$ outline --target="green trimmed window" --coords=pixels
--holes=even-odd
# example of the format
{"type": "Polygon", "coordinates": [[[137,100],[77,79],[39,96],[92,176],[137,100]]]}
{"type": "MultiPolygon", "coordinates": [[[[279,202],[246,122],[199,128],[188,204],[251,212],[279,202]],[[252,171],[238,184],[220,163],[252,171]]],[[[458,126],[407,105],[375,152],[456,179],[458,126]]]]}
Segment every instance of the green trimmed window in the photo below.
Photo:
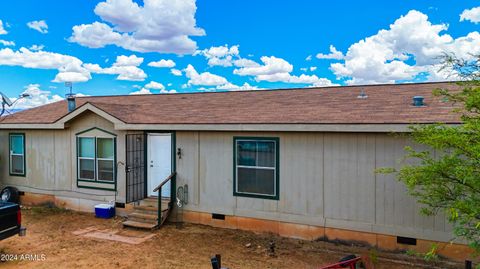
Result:
{"type": "Polygon", "coordinates": [[[279,199],[279,159],[278,155],[279,151],[279,142],[278,138],[252,138],[234,137],[234,195],[239,196],[244,196],[271,199],[279,199]]]}
{"type": "Polygon", "coordinates": [[[77,171],[78,179],[105,182],[115,182],[115,138],[85,137],[77,137],[77,171]]]}
{"type": "Polygon", "coordinates": [[[10,175],[25,176],[26,172],[25,149],[25,134],[9,134],[9,171],[10,175]]]}

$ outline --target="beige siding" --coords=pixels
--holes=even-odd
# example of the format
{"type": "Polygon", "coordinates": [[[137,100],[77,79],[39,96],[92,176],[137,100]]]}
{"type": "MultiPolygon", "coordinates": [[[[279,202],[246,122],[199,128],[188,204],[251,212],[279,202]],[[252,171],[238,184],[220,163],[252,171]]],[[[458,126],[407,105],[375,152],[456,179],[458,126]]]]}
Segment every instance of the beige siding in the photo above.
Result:
{"type": "MultiPolygon", "coordinates": [[[[70,200],[74,199],[73,203],[83,199],[93,201],[106,201],[113,200],[117,197],[117,201],[121,202],[125,200],[125,176],[123,164],[118,166],[117,185],[118,194],[116,195],[114,191],[106,191],[77,187],[76,174],[76,134],[94,127],[97,127],[105,130],[117,134],[117,162],[125,162],[125,152],[124,148],[125,140],[123,131],[115,131],[112,123],[92,113],[87,112],[72,121],[67,129],[63,130],[4,130],[0,131],[0,150],[2,158],[0,161],[0,182],[2,186],[8,185],[15,186],[22,191],[46,194],[53,194],[60,198],[70,200]],[[8,134],[12,132],[25,133],[26,159],[27,168],[25,177],[15,176],[10,176],[8,169],[8,134]]],[[[97,187],[101,187],[101,185],[92,184],[97,187]]]]}
{"type": "MultiPolygon", "coordinates": [[[[396,166],[404,154],[403,147],[409,143],[406,138],[380,133],[332,133],[310,132],[235,132],[177,131],[176,136],[177,148],[181,148],[182,156],[176,160],[178,185],[189,184],[189,203],[185,209],[190,210],[322,226],[446,241],[451,239],[451,227],[442,216],[428,218],[418,214],[419,207],[407,193],[405,187],[391,175],[382,175],[373,173],[377,167],[396,166]],[[278,137],[280,142],[280,200],[239,197],[233,195],[233,136],[255,136],[278,137]]],[[[108,201],[116,198],[119,203],[125,201],[125,131],[116,131],[113,124],[89,111],[71,121],[66,130],[22,130],[26,135],[27,177],[8,176],[8,133],[16,130],[0,131],[0,184],[17,186],[21,190],[38,193],[53,194],[67,201],[108,201]],[[78,188],[76,180],[76,133],[92,128],[93,126],[117,134],[117,192],[78,188]]]]}
{"type": "Polygon", "coordinates": [[[452,238],[451,229],[442,216],[433,218],[421,216],[418,212],[419,207],[406,191],[405,187],[395,179],[393,175],[381,175],[374,172],[377,167],[399,166],[399,161],[405,153],[403,149],[408,143],[407,139],[386,134],[362,133],[311,133],[223,132],[177,132],[177,147],[182,149],[183,154],[181,159],[177,159],[178,185],[189,184],[189,202],[185,209],[189,210],[283,221],[304,224],[323,225],[330,227],[446,241],[452,238]],[[233,195],[233,136],[257,136],[280,137],[280,197],[279,201],[256,198],[238,197],[233,195]]]}

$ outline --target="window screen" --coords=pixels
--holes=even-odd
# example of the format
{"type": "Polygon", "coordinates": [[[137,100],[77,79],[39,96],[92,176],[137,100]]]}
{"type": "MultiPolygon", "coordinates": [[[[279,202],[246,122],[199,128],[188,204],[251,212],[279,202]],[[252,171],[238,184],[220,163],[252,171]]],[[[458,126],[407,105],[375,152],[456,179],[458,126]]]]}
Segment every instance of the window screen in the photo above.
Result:
{"type": "Polygon", "coordinates": [[[236,138],[235,141],[235,187],[235,194],[243,196],[262,196],[272,198],[278,198],[278,151],[278,139],[270,139],[260,138],[256,139],[236,138]]]}

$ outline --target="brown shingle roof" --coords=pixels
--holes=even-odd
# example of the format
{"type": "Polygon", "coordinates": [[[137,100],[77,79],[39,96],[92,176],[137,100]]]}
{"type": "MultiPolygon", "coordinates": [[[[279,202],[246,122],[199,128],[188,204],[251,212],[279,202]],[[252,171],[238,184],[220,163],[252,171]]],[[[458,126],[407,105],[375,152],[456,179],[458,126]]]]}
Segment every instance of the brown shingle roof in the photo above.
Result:
{"type": "MultiPolygon", "coordinates": [[[[419,83],[417,84],[402,84],[295,89],[250,91],[198,93],[142,95],[85,97],[76,97],[77,107],[89,103],[126,123],[139,124],[296,124],[397,124],[442,122],[449,123],[460,123],[459,116],[451,112],[452,105],[432,96],[432,90],[439,87],[444,88],[457,89],[458,85],[450,83],[419,83]],[[425,96],[426,107],[415,107],[411,105],[414,95],[425,96]],[[367,100],[356,98],[363,89],[368,96],[367,100]]],[[[54,123],[68,113],[66,100],[8,115],[0,124],[10,123],[54,123]]]]}

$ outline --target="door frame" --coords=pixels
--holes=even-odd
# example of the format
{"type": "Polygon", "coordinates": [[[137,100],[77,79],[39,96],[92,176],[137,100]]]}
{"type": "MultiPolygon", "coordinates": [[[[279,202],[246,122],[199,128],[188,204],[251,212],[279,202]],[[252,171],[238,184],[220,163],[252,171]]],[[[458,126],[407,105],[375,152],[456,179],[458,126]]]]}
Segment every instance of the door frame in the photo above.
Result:
{"type": "MultiPolygon", "coordinates": [[[[146,131],[144,132],[146,137],[145,142],[145,170],[144,168],[146,181],[145,188],[145,197],[148,197],[148,172],[149,167],[148,160],[148,153],[149,147],[148,138],[148,134],[162,133],[167,134],[171,134],[171,170],[172,172],[176,171],[176,131],[146,131]]],[[[171,191],[170,196],[173,202],[174,201],[176,200],[176,175],[172,178],[171,183],[171,191]]]]}

